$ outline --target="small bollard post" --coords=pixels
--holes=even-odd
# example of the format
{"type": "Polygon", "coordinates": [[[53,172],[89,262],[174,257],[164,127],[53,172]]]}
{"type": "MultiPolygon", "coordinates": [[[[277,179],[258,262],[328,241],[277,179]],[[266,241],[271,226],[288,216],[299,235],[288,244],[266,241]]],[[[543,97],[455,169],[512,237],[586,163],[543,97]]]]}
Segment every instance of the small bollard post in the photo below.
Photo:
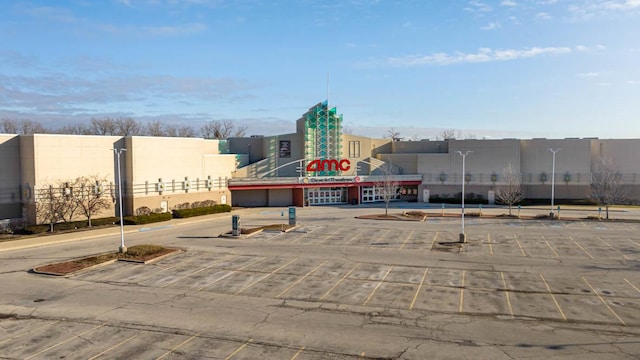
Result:
{"type": "Polygon", "coordinates": [[[518,210],[518,214],[517,217],[520,218],[521,205],[518,205],[517,210],[518,210]]]}
{"type": "Polygon", "coordinates": [[[482,204],[479,204],[479,216],[482,217],[482,204]]]}
{"type": "Polygon", "coordinates": [[[443,202],[441,205],[441,216],[445,216],[444,215],[445,204],[443,202]]]}
{"type": "Polygon", "coordinates": [[[240,236],[241,232],[240,219],[240,215],[233,215],[232,218],[232,236],[240,236]]]}
{"type": "Polygon", "coordinates": [[[557,209],[557,219],[561,218],[560,217],[560,207],[558,204],[557,209]]]}
{"type": "Polygon", "coordinates": [[[598,219],[601,220],[601,217],[602,207],[598,207],[598,219]]]}

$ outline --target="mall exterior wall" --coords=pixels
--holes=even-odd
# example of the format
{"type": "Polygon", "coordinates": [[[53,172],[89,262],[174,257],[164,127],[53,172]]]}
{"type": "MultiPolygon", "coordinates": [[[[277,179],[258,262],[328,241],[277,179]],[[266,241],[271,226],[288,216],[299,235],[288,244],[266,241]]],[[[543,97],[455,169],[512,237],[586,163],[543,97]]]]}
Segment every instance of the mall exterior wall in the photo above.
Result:
{"type": "MultiPolygon", "coordinates": [[[[111,189],[111,199],[116,199],[115,192],[117,182],[113,148],[122,147],[124,143],[121,137],[107,136],[84,136],[49,134],[37,134],[33,135],[20,135],[21,185],[26,190],[26,195],[23,200],[23,210],[27,223],[41,222],[36,217],[36,202],[41,193],[50,186],[56,188],[62,182],[71,182],[75,179],[82,176],[95,176],[105,180],[105,185],[111,189]]],[[[95,217],[114,216],[114,207],[98,213],[95,217]]],[[[78,219],[83,218],[79,214],[78,219]]],[[[127,176],[124,172],[123,178],[127,176]]]]}
{"type": "MultiPolygon", "coordinates": [[[[134,137],[63,135],[55,134],[14,135],[0,134],[0,159],[7,170],[0,173],[0,220],[20,218],[29,224],[39,223],[43,219],[36,219],[36,202],[51,186],[52,191],[62,191],[59,185],[83,176],[93,176],[102,180],[100,186],[109,190],[106,195],[112,206],[96,214],[92,218],[117,216],[118,201],[117,180],[117,162],[113,149],[127,149],[120,154],[121,165],[124,215],[133,215],[140,206],[166,211],[199,201],[212,200],[218,203],[231,204],[231,196],[227,183],[236,167],[237,156],[233,154],[219,154],[219,141],[196,138],[134,137]]],[[[76,215],[73,220],[84,220],[84,215],[76,215]]]]}
{"type": "Polygon", "coordinates": [[[0,162],[1,166],[0,175],[0,219],[16,219],[22,217],[22,207],[21,205],[23,194],[20,178],[20,138],[16,135],[4,134],[0,134],[0,162]]]}
{"type": "MultiPolygon", "coordinates": [[[[593,164],[602,156],[612,160],[621,174],[624,187],[627,191],[629,202],[638,202],[640,198],[640,159],[636,154],[640,153],[640,140],[632,139],[620,139],[606,140],[569,138],[571,139],[541,139],[519,140],[515,139],[493,140],[449,140],[448,153],[430,153],[417,155],[417,173],[423,174],[423,183],[420,187],[419,201],[425,201],[424,195],[446,197],[455,196],[461,191],[462,173],[462,157],[457,153],[470,151],[466,158],[465,194],[476,193],[487,199],[490,191],[495,191],[504,179],[504,170],[510,164],[515,174],[519,174],[528,199],[551,199],[551,180],[553,169],[553,154],[549,149],[557,150],[555,162],[555,199],[579,200],[589,199],[593,164]]],[[[407,154],[381,154],[382,159],[395,163],[407,162],[407,154]]],[[[415,151],[405,146],[394,146],[397,150],[406,149],[410,152],[415,151]]]]}
{"type": "Polygon", "coordinates": [[[231,204],[231,196],[226,184],[235,168],[236,156],[232,154],[219,154],[218,141],[199,138],[126,137],[126,159],[127,174],[131,174],[123,186],[128,201],[122,203],[128,205],[124,213],[133,214],[141,207],[147,207],[153,210],[166,211],[198,201],[212,200],[218,203],[231,204]]]}

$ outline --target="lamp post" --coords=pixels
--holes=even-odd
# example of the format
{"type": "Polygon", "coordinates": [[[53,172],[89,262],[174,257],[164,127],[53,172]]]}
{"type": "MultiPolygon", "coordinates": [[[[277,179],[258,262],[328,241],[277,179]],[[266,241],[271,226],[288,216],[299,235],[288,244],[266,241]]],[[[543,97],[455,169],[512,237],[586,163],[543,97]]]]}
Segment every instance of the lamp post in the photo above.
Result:
{"type": "Polygon", "coordinates": [[[113,149],[117,159],[118,186],[119,198],[119,207],[120,223],[121,243],[119,249],[119,253],[126,253],[127,249],[124,243],[123,215],[122,192],[121,169],[120,160],[120,156],[122,152],[127,150],[123,148],[117,149],[113,149]]]}
{"type": "Polygon", "coordinates": [[[460,243],[466,243],[466,236],[464,226],[464,220],[465,214],[464,210],[465,192],[465,180],[466,176],[465,174],[466,156],[470,154],[473,151],[467,151],[463,154],[461,150],[456,152],[462,157],[462,192],[461,197],[462,201],[461,212],[461,226],[462,224],[459,240],[460,243]]]}
{"type": "Polygon", "coordinates": [[[561,150],[563,149],[559,148],[554,149],[550,148],[547,150],[551,151],[553,155],[552,160],[552,169],[551,190],[551,202],[550,217],[554,219],[554,206],[555,184],[555,167],[556,153],[561,150]]]}

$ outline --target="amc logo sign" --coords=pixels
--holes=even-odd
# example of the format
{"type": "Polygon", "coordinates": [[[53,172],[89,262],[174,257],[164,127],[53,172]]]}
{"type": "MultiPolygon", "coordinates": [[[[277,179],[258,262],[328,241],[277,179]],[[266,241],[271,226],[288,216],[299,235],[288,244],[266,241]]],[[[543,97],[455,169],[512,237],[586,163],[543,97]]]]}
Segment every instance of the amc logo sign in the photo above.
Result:
{"type": "Polygon", "coordinates": [[[306,170],[307,172],[330,171],[335,171],[339,170],[342,171],[346,171],[350,169],[350,161],[347,159],[338,160],[334,159],[324,160],[317,159],[312,161],[307,165],[306,170]]]}

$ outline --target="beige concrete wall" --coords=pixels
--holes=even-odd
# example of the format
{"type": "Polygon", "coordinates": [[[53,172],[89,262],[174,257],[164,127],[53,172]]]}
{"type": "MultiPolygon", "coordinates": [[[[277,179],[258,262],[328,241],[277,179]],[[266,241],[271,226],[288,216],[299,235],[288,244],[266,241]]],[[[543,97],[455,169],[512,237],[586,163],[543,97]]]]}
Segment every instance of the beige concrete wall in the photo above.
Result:
{"type": "Polygon", "coordinates": [[[430,153],[447,153],[449,141],[433,141],[423,140],[421,141],[400,141],[394,142],[394,153],[399,154],[409,153],[413,154],[430,153]]]}
{"type": "Polygon", "coordinates": [[[33,136],[33,160],[36,185],[42,182],[46,182],[58,179],[72,179],[82,176],[97,174],[111,180],[115,179],[114,156],[113,148],[119,144],[120,137],[110,136],[78,136],[70,135],[38,134],[33,136]]]}
{"type": "Polygon", "coordinates": [[[22,217],[21,203],[23,194],[21,183],[20,148],[20,140],[17,135],[9,134],[0,134],[0,164],[1,168],[0,173],[0,219],[13,219],[22,217]]]}
{"type": "Polygon", "coordinates": [[[640,184],[640,139],[608,139],[604,140],[594,140],[594,152],[591,160],[594,162],[601,158],[611,159],[618,170],[623,176],[623,181],[627,184],[640,184]]]}
{"type": "Polygon", "coordinates": [[[561,149],[556,154],[555,172],[556,176],[555,180],[556,184],[565,183],[565,176],[568,175],[567,185],[579,185],[588,186],[590,183],[591,161],[591,139],[533,139],[531,140],[521,140],[521,147],[522,151],[521,162],[521,171],[523,175],[523,184],[532,185],[539,185],[543,184],[540,177],[542,173],[546,173],[547,181],[544,183],[550,183],[553,167],[553,153],[548,149],[561,149]]]}
{"type": "Polygon", "coordinates": [[[491,183],[491,175],[496,174],[499,183],[506,168],[510,163],[515,173],[520,173],[520,158],[521,156],[519,140],[511,139],[505,140],[451,140],[449,146],[449,153],[451,157],[451,167],[450,172],[455,176],[462,177],[462,163],[463,159],[458,152],[459,151],[464,154],[468,151],[471,151],[466,157],[465,172],[471,174],[471,178],[468,184],[487,184],[491,183]]]}
{"type": "MultiPolygon", "coordinates": [[[[84,136],[49,134],[37,134],[33,135],[20,136],[21,158],[22,166],[21,170],[23,187],[33,187],[33,195],[31,199],[25,199],[24,204],[25,214],[29,223],[36,222],[35,213],[35,202],[37,193],[50,185],[55,186],[61,182],[70,181],[83,176],[95,176],[105,179],[105,186],[112,186],[113,192],[111,196],[115,196],[115,187],[117,183],[113,147],[120,147],[124,145],[120,137],[110,136],[84,136]]],[[[115,216],[114,207],[95,214],[94,218],[100,217],[115,216]]],[[[84,219],[83,215],[78,214],[75,219],[84,219]]]]}
{"type": "Polygon", "coordinates": [[[418,174],[418,154],[380,154],[379,159],[388,163],[398,168],[396,173],[403,174],[418,174]]]}
{"type": "Polygon", "coordinates": [[[195,138],[127,137],[127,168],[128,176],[127,192],[130,206],[125,213],[135,213],[136,209],[145,206],[153,210],[163,208],[170,210],[181,204],[207,200],[211,200],[221,203],[231,204],[231,195],[227,188],[226,183],[231,177],[236,165],[236,156],[232,154],[219,154],[218,147],[218,140],[195,138]]]}

